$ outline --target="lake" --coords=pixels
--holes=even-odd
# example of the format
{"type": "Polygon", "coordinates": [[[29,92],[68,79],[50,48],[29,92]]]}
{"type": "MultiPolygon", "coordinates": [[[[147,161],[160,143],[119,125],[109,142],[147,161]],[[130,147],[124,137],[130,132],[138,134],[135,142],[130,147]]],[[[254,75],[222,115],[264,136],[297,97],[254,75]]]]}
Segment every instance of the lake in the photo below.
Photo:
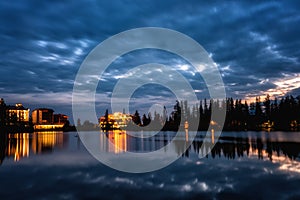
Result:
{"type": "Polygon", "coordinates": [[[88,152],[80,138],[84,139],[81,134],[78,138],[77,132],[45,132],[35,133],[1,134],[0,149],[1,164],[0,169],[0,199],[112,199],[300,199],[300,132],[222,132],[218,140],[210,135],[206,136],[204,132],[196,133],[180,133],[175,142],[171,143],[177,135],[173,132],[163,132],[153,136],[151,132],[142,133],[145,138],[137,138],[133,136],[141,133],[112,131],[108,133],[98,132],[85,132],[86,137],[93,141],[95,151],[104,152],[117,161],[127,152],[143,155],[153,151],[158,150],[169,144],[169,147],[159,154],[162,161],[166,158],[164,154],[178,156],[177,160],[166,167],[155,171],[144,173],[128,173],[115,170],[101,163],[88,152]]]}

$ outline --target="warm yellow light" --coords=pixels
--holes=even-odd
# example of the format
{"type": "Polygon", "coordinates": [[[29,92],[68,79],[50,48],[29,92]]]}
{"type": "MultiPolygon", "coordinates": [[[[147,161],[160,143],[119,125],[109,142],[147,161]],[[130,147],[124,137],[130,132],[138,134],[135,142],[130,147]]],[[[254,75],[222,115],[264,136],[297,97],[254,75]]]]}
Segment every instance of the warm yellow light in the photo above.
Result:
{"type": "Polygon", "coordinates": [[[21,133],[17,134],[9,135],[10,140],[9,141],[7,149],[7,152],[8,156],[14,156],[14,160],[15,162],[19,161],[22,157],[28,157],[29,155],[29,133],[21,133]]]}
{"type": "Polygon", "coordinates": [[[109,143],[108,146],[108,151],[117,154],[128,151],[127,150],[127,136],[126,131],[115,130],[113,131],[109,131],[108,134],[109,143]]]}
{"type": "Polygon", "coordinates": [[[244,99],[250,102],[255,102],[257,96],[260,96],[262,100],[264,99],[266,94],[269,94],[271,98],[272,97],[279,97],[284,96],[289,92],[295,89],[296,89],[300,88],[300,74],[297,74],[293,76],[286,76],[283,78],[277,79],[271,82],[276,85],[276,88],[269,89],[265,91],[260,92],[260,94],[252,95],[247,95],[244,99]]]}
{"type": "Polygon", "coordinates": [[[211,120],[210,124],[214,126],[215,125],[217,125],[217,122],[216,122],[212,120],[211,120]]]}
{"type": "MultiPolygon", "coordinates": [[[[108,117],[108,123],[113,125],[114,130],[115,129],[118,129],[126,127],[128,122],[132,119],[130,115],[128,114],[124,114],[120,112],[116,112],[112,114],[109,114],[108,117]]],[[[101,117],[100,118],[100,124],[103,128],[104,127],[103,124],[106,124],[104,115],[101,117]]]]}

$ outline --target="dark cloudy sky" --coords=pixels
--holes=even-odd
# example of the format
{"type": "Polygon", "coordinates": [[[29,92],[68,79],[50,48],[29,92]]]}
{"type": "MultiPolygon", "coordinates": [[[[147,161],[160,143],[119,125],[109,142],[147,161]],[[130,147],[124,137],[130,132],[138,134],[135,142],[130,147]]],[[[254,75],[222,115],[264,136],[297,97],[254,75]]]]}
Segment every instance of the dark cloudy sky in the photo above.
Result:
{"type": "MultiPolygon", "coordinates": [[[[6,102],[10,104],[21,102],[32,109],[40,106],[53,108],[58,112],[64,112],[71,115],[72,90],[76,74],[83,60],[94,47],[107,38],[122,31],[134,28],[151,26],[169,28],[183,33],[191,37],[201,44],[211,56],[220,69],[226,88],[226,94],[230,97],[246,99],[265,94],[280,96],[287,94],[300,95],[300,47],[300,2],[294,1],[232,1],[209,3],[197,1],[176,1],[172,0],[158,1],[92,1],[24,1],[20,0],[8,1],[0,1],[0,50],[1,54],[0,65],[0,96],[5,98],[6,102]]],[[[98,92],[100,96],[97,106],[102,112],[109,98],[114,83],[124,74],[124,70],[149,61],[160,61],[164,64],[173,65],[186,76],[199,94],[205,96],[205,90],[203,86],[197,88],[197,80],[201,86],[201,77],[197,76],[185,63],[172,58],[172,55],[155,51],[134,52],[136,53],[125,56],[114,63],[103,78],[102,88],[98,92]]],[[[139,102],[150,102],[170,96],[170,92],[157,88],[156,94],[148,87],[137,92],[136,97],[144,98],[139,102]]]]}

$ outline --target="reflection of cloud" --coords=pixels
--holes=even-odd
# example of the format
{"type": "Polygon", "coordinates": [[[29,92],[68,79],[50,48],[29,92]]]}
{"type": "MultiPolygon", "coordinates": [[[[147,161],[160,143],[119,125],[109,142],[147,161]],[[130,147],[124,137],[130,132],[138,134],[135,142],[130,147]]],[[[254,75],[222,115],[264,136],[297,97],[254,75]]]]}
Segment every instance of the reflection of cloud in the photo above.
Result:
{"type": "Polygon", "coordinates": [[[116,177],[115,180],[116,183],[128,184],[133,185],[134,183],[134,181],[130,179],[126,178],[116,177]]]}
{"type": "Polygon", "coordinates": [[[284,163],[280,165],[282,166],[279,167],[280,170],[287,171],[296,172],[300,174],[300,163],[296,161],[292,161],[288,163],[284,163]]]}
{"type": "MultiPolygon", "coordinates": [[[[271,162],[263,160],[257,160],[257,154],[254,159],[250,159],[244,155],[244,158],[227,159],[217,157],[214,159],[209,158],[200,160],[196,157],[191,155],[189,158],[181,158],[168,167],[155,172],[139,174],[134,174],[122,173],[111,169],[95,160],[85,149],[81,142],[78,150],[76,146],[77,140],[71,133],[70,141],[64,150],[54,151],[50,154],[44,154],[41,156],[32,156],[27,159],[24,159],[16,165],[8,160],[1,167],[3,181],[1,191],[8,196],[15,198],[20,198],[24,197],[24,193],[20,192],[16,192],[16,188],[24,189],[24,187],[12,187],[11,184],[5,184],[6,180],[19,186],[26,186],[26,197],[41,198],[49,197],[50,198],[60,197],[69,198],[99,198],[99,193],[103,199],[121,199],[126,197],[130,198],[169,199],[180,198],[184,199],[195,198],[211,199],[213,197],[220,199],[269,199],[271,194],[274,199],[281,198],[299,199],[299,176],[295,173],[290,173],[292,170],[290,165],[299,170],[299,163],[285,164],[272,164],[271,162]],[[36,191],[39,188],[46,188],[48,189],[37,194],[36,191]],[[258,188],[264,188],[258,193],[258,188]],[[82,188],[79,190],[74,190],[74,188],[82,188]],[[278,168],[284,171],[277,171],[278,168]],[[289,171],[285,170],[290,167],[289,171]]],[[[286,137],[277,141],[287,141],[292,138],[290,134],[282,133],[286,137]]],[[[269,134],[266,138],[262,140],[264,144],[271,135],[269,134]]],[[[284,158],[280,157],[278,161],[283,162],[284,158]]],[[[252,133],[252,134],[261,136],[261,133],[252,133]]],[[[237,133],[237,135],[244,134],[248,135],[249,133],[237,133]]],[[[264,159],[267,155],[264,152],[264,159]]],[[[295,139],[299,142],[299,137],[295,139]]],[[[193,151],[194,147],[189,150],[193,151]]]]}
{"type": "MultiPolygon", "coordinates": [[[[277,169],[281,170],[295,172],[300,173],[300,162],[297,160],[293,160],[289,158],[285,155],[280,155],[275,152],[273,152],[271,156],[271,159],[272,163],[279,164],[279,168],[277,169]]],[[[266,152],[268,151],[263,149],[261,152],[257,149],[253,149],[252,146],[253,145],[250,145],[249,154],[250,157],[255,157],[253,158],[257,159],[257,157],[261,156],[263,158],[269,158],[270,153],[266,152]],[[260,153],[261,153],[261,155],[259,154],[260,153]]],[[[269,173],[269,172],[266,168],[265,171],[269,173]]],[[[273,173],[271,170],[270,173],[273,173]]]]}

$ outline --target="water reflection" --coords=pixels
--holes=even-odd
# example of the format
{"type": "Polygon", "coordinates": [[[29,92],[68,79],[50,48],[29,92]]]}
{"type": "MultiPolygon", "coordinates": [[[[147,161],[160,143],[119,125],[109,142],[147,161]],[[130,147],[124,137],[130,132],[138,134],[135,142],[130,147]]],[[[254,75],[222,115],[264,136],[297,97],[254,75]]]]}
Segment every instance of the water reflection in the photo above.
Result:
{"type": "MultiPolygon", "coordinates": [[[[300,172],[300,144],[299,133],[292,133],[276,132],[270,133],[248,132],[227,132],[223,133],[217,142],[214,137],[219,133],[213,132],[207,136],[203,132],[198,133],[185,131],[179,134],[180,138],[175,141],[169,150],[175,152],[178,156],[187,157],[196,156],[201,157],[205,154],[208,159],[242,159],[247,160],[251,159],[260,160],[266,160],[279,165],[279,169],[300,172]],[[192,134],[196,134],[195,140],[191,141],[192,134]],[[211,144],[215,144],[213,149],[211,144]],[[189,149],[185,150],[188,145],[189,149]],[[207,152],[210,152],[207,156],[207,152]]],[[[79,147],[80,139],[75,137],[69,142],[69,134],[61,132],[39,132],[34,133],[0,134],[0,165],[5,158],[11,158],[15,161],[35,155],[52,152],[56,149],[67,149],[70,142],[79,147]]],[[[94,132],[100,140],[99,150],[114,154],[120,154],[127,151],[140,153],[154,151],[167,145],[175,136],[175,132],[161,132],[151,137],[147,137],[153,133],[145,132],[138,132],[129,134],[125,131],[110,131],[106,133],[100,132],[94,132]],[[134,134],[139,134],[140,137],[133,137],[134,134]]]]}
{"type": "Polygon", "coordinates": [[[127,136],[126,131],[114,130],[116,131],[110,131],[105,134],[100,134],[100,146],[101,150],[108,152],[116,153],[116,154],[124,152],[128,151],[127,150],[127,136]],[[106,138],[107,136],[108,140],[106,138]]]}
{"type": "Polygon", "coordinates": [[[34,132],[32,136],[32,150],[34,154],[38,154],[44,152],[50,152],[55,148],[53,147],[63,148],[64,141],[64,137],[65,138],[63,132],[34,132]]]}
{"type": "Polygon", "coordinates": [[[175,134],[169,134],[169,132],[162,132],[156,135],[152,136],[152,133],[148,132],[139,132],[133,133],[132,131],[129,135],[126,131],[117,130],[112,131],[104,132],[100,132],[100,150],[105,151],[109,153],[113,153],[117,154],[122,153],[127,151],[132,152],[149,152],[157,150],[165,146],[171,141],[175,134]],[[140,137],[136,137],[137,134],[140,137]]]}
{"type": "Polygon", "coordinates": [[[47,152],[52,152],[54,148],[63,148],[65,143],[69,138],[61,132],[36,132],[34,133],[24,133],[4,134],[0,134],[0,165],[6,157],[9,158],[13,157],[14,161],[16,162],[23,158],[29,157],[30,155],[39,154],[47,152]]]}
{"type": "MultiPolygon", "coordinates": [[[[216,143],[215,140],[215,131],[211,132],[207,137],[200,133],[190,133],[186,130],[182,135],[181,139],[174,141],[173,151],[184,157],[188,157],[192,154],[198,155],[200,157],[206,156],[208,158],[217,159],[215,158],[238,159],[249,159],[268,160],[272,162],[281,164],[280,169],[286,169],[290,171],[295,171],[300,173],[300,165],[299,161],[300,157],[300,142],[290,137],[293,134],[296,138],[298,133],[286,133],[284,134],[289,134],[289,138],[282,137],[282,133],[270,133],[273,135],[265,135],[269,133],[265,133],[239,134],[226,133],[223,137],[222,135],[216,143]],[[189,140],[190,134],[197,134],[195,139],[190,145],[189,140]],[[215,147],[211,148],[213,143],[215,143],[215,147]],[[188,144],[189,148],[185,150],[188,144]]],[[[132,137],[132,133],[128,134],[124,131],[111,131],[106,133],[100,133],[100,149],[110,153],[118,154],[126,151],[143,153],[156,150],[168,144],[173,138],[175,133],[170,132],[160,133],[152,137],[142,138],[132,137]],[[109,140],[105,140],[107,136],[109,140]]],[[[141,134],[148,134],[146,133],[138,133],[141,134]]]]}
{"type": "Polygon", "coordinates": [[[23,133],[19,134],[9,134],[8,136],[7,155],[8,157],[12,156],[14,157],[14,161],[19,161],[21,157],[29,157],[29,133],[23,133]]]}

